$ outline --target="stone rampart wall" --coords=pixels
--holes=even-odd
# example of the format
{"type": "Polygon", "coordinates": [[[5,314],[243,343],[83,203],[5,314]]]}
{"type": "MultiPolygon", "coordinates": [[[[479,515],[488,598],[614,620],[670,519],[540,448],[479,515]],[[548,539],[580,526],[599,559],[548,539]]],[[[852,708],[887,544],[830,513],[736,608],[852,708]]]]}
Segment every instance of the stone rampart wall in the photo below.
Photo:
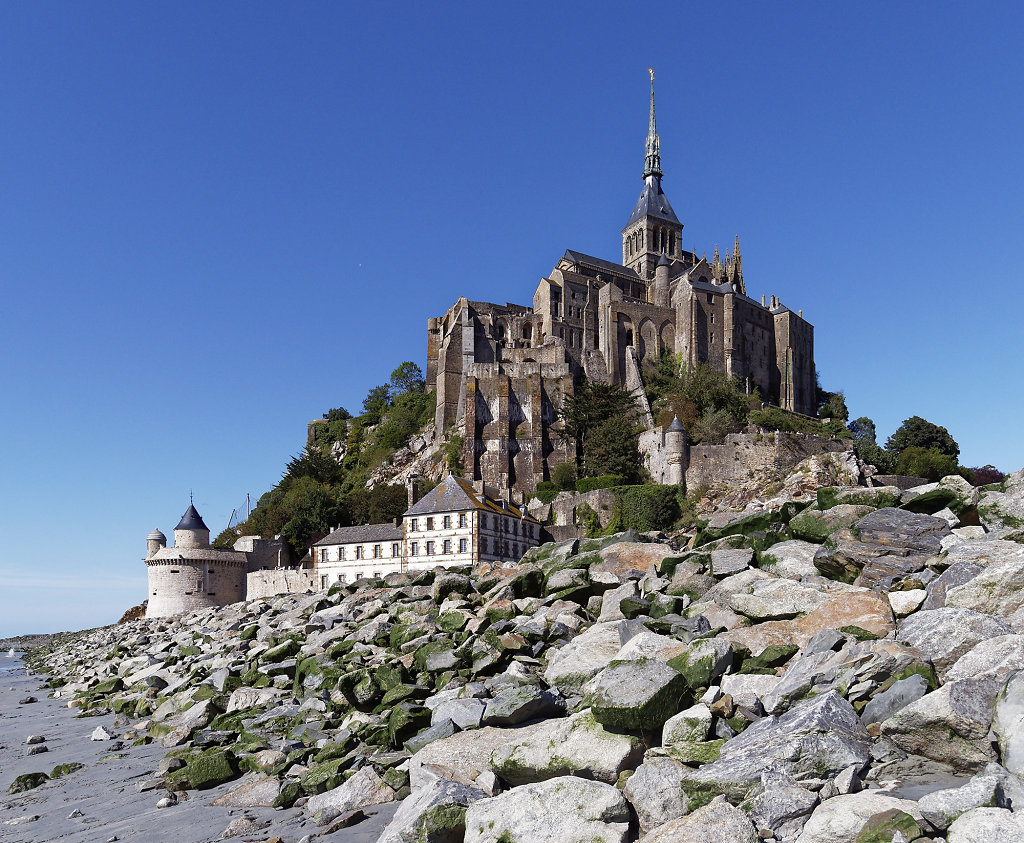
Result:
{"type": "Polygon", "coordinates": [[[246,600],[252,600],[269,597],[285,593],[299,593],[307,591],[317,590],[316,576],[314,571],[298,569],[275,569],[250,572],[246,577],[246,600]]]}
{"type": "Polygon", "coordinates": [[[845,451],[848,445],[841,441],[808,434],[770,432],[761,434],[730,434],[723,445],[698,445],[690,447],[689,464],[686,473],[687,490],[691,490],[703,484],[742,483],[757,475],[771,472],[786,473],[804,459],[817,453],[845,451]]]}

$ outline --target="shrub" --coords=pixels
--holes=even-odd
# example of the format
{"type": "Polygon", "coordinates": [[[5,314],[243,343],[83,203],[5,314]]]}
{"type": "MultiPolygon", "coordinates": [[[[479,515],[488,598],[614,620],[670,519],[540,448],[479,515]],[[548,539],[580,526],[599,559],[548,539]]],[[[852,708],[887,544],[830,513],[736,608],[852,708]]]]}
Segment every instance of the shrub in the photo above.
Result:
{"type": "Polygon", "coordinates": [[[600,489],[611,488],[622,485],[626,482],[624,476],[613,474],[609,474],[595,477],[582,478],[576,481],[575,488],[577,492],[582,493],[600,489]]]}
{"type": "Polygon", "coordinates": [[[552,481],[561,491],[574,491],[577,480],[576,467],[570,462],[558,464],[552,473],[552,481]]]}
{"type": "Polygon", "coordinates": [[[899,474],[915,477],[922,477],[934,482],[945,476],[957,473],[957,460],[955,456],[945,454],[935,448],[925,448],[918,446],[911,446],[904,449],[899,456],[896,463],[896,469],[899,474]]]}
{"type": "Polygon", "coordinates": [[[634,485],[614,488],[615,504],[613,511],[613,522],[617,530],[635,529],[639,531],[662,530],[671,528],[681,515],[676,486],[634,485]]]}
{"type": "Polygon", "coordinates": [[[559,492],[558,486],[554,483],[550,481],[542,481],[537,483],[536,492],[536,496],[542,503],[547,504],[554,500],[559,492]]]}

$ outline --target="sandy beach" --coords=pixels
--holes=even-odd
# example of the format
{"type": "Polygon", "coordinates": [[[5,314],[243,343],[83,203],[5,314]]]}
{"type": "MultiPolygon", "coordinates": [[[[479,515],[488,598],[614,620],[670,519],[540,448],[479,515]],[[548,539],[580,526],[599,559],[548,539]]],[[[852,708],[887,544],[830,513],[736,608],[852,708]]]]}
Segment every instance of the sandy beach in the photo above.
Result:
{"type": "Polygon", "coordinates": [[[166,790],[139,790],[153,775],[166,750],[158,745],[134,746],[117,738],[126,729],[114,727],[114,715],[76,718],[63,700],[50,698],[39,676],[30,675],[18,659],[10,658],[0,653],[0,839],[7,843],[40,843],[57,840],[90,843],[132,840],[141,843],[201,843],[220,839],[231,822],[243,817],[253,819],[251,828],[233,839],[295,843],[307,837],[349,843],[374,843],[398,804],[367,810],[367,820],[324,837],[301,809],[232,808],[209,805],[238,786],[238,781],[200,792],[192,791],[175,806],[156,808],[166,790]],[[8,788],[18,775],[37,772],[50,773],[57,765],[79,763],[83,768],[24,793],[9,795],[8,788]],[[112,741],[93,741],[90,736],[99,725],[116,734],[112,741]],[[41,736],[48,751],[30,755],[29,735],[41,736]],[[37,701],[22,703],[32,696],[37,701]]]}

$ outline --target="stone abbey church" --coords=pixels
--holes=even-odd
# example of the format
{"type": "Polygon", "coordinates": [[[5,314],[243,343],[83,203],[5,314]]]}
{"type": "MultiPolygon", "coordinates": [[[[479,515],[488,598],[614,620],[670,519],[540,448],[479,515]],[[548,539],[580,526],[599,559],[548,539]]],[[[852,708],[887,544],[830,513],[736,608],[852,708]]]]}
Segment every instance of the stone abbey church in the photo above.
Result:
{"type": "MultiPolygon", "coordinates": [[[[463,458],[466,477],[502,488],[530,492],[561,462],[574,458],[574,443],[558,438],[557,411],[582,374],[594,381],[621,383],[632,390],[640,386],[640,368],[666,351],[678,354],[686,367],[703,362],[742,381],[750,393],[756,389],[765,401],[808,416],[816,410],[813,326],[774,297],[758,301],[747,294],[738,239],[723,260],[716,247],[711,261],[681,247],[683,227],[661,186],[663,175],[655,114],[654,75],[652,70],[649,120],[641,193],[621,233],[621,263],[567,250],[535,290],[532,307],[471,301],[462,296],[443,316],[428,319],[427,388],[437,390],[436,429],[439,436],[454,425],[466,443],[463,458]]],[[[679,482],[666,466],[680,456],[664,453],[674,439],[655,426],[640,389],[640,415],[647,428],[639,443],[655,482],[679,482]]]]}

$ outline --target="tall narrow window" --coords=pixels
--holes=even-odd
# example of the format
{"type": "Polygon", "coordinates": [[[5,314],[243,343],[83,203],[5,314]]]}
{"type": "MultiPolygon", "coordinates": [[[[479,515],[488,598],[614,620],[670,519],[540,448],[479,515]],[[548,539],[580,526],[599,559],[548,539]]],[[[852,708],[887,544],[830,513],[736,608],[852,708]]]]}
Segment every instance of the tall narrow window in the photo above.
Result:
{"type": "Polygon", "coordinates": [[[461,513],[459,516],[459,527],[464,529],[467,525],[467,517],[466,513],[461,513]]]}
{"type": "Polygon", "coordinates": [[[451,516],[446,514],[443,518],[443,529],[451,529],[451,516]]]}
{"type": "Polygon", "coordinates": [[[459,540],[459,554],[463,554],[467,552],[467,539],[463,538],[459,540]]]}

